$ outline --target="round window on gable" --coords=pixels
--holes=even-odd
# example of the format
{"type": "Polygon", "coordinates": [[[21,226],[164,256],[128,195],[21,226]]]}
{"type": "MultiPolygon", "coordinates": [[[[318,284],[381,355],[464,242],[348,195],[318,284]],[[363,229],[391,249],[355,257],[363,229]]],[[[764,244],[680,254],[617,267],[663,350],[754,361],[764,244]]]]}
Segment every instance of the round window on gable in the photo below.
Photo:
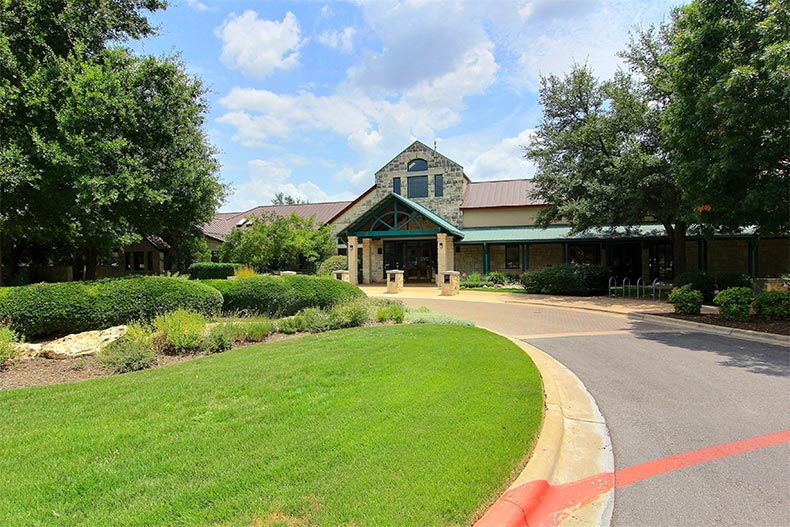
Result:
{"type": "Polygon", "coordinates": [[[410,172],[427,171],[428,169],[427,161],[423,159],[414,159],[408,163],[407,167],[407,171],[410,172]]]}

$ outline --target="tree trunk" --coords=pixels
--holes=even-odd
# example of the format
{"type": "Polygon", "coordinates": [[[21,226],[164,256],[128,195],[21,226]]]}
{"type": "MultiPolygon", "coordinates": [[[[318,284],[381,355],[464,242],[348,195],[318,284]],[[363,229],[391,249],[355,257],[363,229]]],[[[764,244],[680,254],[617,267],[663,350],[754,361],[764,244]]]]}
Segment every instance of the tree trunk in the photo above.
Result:
{"type": "Polygon", "coordinates": [[[84,280],[95,280],[96,276],[97,260],[97,254],[96,250],[92,249],[87,249],[85,255],[86,259],[85,272],[84,280]]]}
{"type": "Polygon", "coordinates": [[[687,226],[685,222],[677,222],[674,227],[672,235],[673,255],[674,277],[686,271],[686,236],[687,226]]]}

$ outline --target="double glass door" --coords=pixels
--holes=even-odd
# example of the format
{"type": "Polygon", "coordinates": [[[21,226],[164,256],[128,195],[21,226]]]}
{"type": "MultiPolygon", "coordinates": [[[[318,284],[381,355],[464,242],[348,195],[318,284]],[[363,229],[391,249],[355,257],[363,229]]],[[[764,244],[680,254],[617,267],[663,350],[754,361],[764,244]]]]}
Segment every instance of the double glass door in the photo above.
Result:
{"type": "Polygon", "coordinates": [[[384,241],[384,274],[391,269],[404,269],[404,280],[409,281],[430,281],[434,278],[436,271],[436,242],[432,240],[420,240],[416,241],[384,241]]]}

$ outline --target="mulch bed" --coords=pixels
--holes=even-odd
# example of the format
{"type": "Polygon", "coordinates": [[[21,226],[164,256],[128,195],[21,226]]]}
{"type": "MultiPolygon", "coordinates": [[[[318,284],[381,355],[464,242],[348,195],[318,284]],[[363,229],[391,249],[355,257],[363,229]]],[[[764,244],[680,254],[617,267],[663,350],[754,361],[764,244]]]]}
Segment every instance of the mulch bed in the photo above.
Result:
{"type": "Polygon", "coordinates": [[[677,319],[700,323],[754,331],[758,332],[790,336],[790,321],[776,321],[766,320],[752,315],[748,320],[743,322],[728,320],[724,319],[717,315],[711,314],[687,315],[672,313],[664,313],[656,315],[677,319]]]}

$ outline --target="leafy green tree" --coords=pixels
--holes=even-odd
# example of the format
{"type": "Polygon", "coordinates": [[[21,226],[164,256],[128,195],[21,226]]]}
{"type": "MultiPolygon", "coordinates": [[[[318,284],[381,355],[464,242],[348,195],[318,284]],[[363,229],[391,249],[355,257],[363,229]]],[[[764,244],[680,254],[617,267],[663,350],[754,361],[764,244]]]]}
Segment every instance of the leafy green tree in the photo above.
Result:
{"type": "Polygon", "coordinates": [[[306,204],[310,201],[298,197],[294,198],[293,196],[289,195],[288,196],[281,192],[275,194],[275,197],[271,201],[272,205],[289,205],[306,204]]]}
{"type": "Polygon", "coordinates": [[[761,234],[787,233],[790,228],[790,56],[790,4],[785,0],[696,0],[674,12],[672,31],[668,35],[668,48],[658,57],[666,70],[673,98],[662,118],[663,129],[674,152],[673,161],[679,183],[689,194],[695,197],[705,222],[715,227],[733,229],[756,224],[761,234]]]}
{"type": "Polygon", "coordinates": [[[314,218],[305,218],[294,214],[288,216],[268,215],[257,219],[248,227],[234,229],[226,239],[220,248],[220,261],[239,263],[253,266],[258,272],[265,272],[289,270],[310,273],[314,273],[320,263],[332,254],[334,248],[335,240],[329,227],[316,225],[314,218]]]}
{"type": "Polygon", "coordinates": [[[206,108],[205,90],[199,80],[186,74],[184,65],[177,57],[135,57],[129,50],[107,44],[154,33],[142,11],[162,8],[165,2],[124,0],[60,1],[24,0],[4,2],[0,19],[0,55],[6,60],[0,86],[0,122],[5,126],[0,141],[0,225],[5,246],[27,253],[10,255],[11,265],[37,248],[40,258],[51,261],[68,253],[78,270],[84,265],[86,279],[94,276],[96,264],[120,247],[147,234],[168,232],[177,236],[194,230],[194,226],[209,221],[226,190],[218,181],[219,164],[202,128],[206,108]],[[48,252],[55,244],[62,248],[56,253],[48,252]]]}
{"type": "Polygon", "coordinates": [[[617,225],[636,226],[650,216],[661,222],[672,240],[676,272],[683,272],[685,265],[685,242],[687,227],[695,212],[675,182],[669,157],[663,146],[659,123],[663,104],[646,81],[640,82],[628,73],[618,72],[612,80],[599,81],[587,65],[574,65],[570,72],[562,77],[552,75],[541,79],[540,101],[543,107],[543,117],[532,143],[524,148],[525,156],[536,164],[536,196],[551,204],[540,212],[538,222],[545,227],[556,221],[567,221],[575,233],[617,225]]]}

